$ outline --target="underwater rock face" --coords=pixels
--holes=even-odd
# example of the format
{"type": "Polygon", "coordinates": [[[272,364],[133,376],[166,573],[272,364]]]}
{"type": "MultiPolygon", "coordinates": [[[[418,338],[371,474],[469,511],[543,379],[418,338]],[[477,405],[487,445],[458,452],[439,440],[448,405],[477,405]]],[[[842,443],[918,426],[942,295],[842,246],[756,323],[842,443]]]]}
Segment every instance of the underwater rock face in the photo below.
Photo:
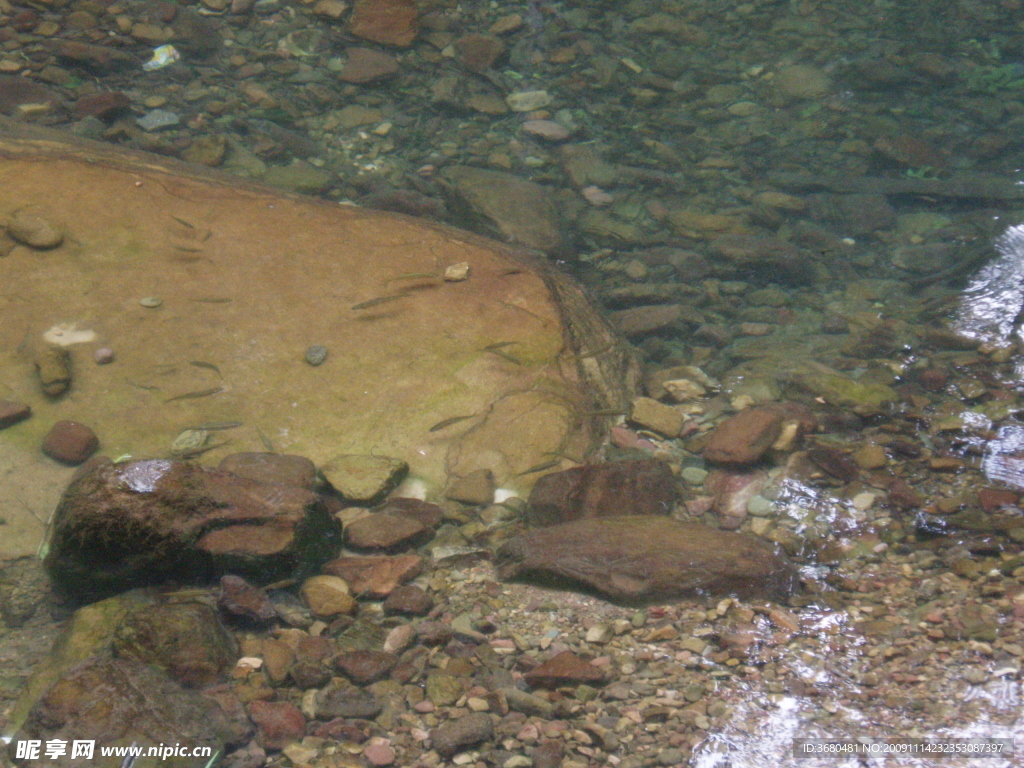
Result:
{"type": "MultiPolygon", "coordinates": [[[[124,757],[101,757],[99,747],[117,744],[126,745],[134,741],[142,744],[181,743],[223,751],[231,735],[229,724],[214,701],[195,692],[187,691],[153,667],[135,660],[93,657],[65,673],[33,707],[20,737],[46,740],[82,738],[86,734],[98,744],[93,759],[63,757],[47,762],[55,766],[97,766],[101,768],[115,768],[123,763],[124,757]]],[[[203,768],[209,757],[171,757],[161,764],[178,768],[203,768]]]]}
{"type": "Polygon", "coordinates": [[[632,603],[678,599],[700,595],[734,595],[741,598],[784,600],[797,587],[797,574],[793,566],[768,543],[755,538],[694,523],[684,523],[658,516],[638,517],[610,517],[576,521],[526,532],[509,540],[497,552],[496,569],[500,579],[538,582],[548,586],[593,591],[614,602],[632,603]]]}
{"type": "Polygon", "coordinates": [[[102,456],[83,464],[65,491],[55,513],[53,536],[45,564],[57,587],[73,597],[89,599],[172,578],[180,581],[205,580],[227,573],[239,574],[260,584],[314,570],[336,553],[340,545],[340,530],[315,493],[300,487],[267,483],[182,461],[158,459],[114,463],[102,456]]]}

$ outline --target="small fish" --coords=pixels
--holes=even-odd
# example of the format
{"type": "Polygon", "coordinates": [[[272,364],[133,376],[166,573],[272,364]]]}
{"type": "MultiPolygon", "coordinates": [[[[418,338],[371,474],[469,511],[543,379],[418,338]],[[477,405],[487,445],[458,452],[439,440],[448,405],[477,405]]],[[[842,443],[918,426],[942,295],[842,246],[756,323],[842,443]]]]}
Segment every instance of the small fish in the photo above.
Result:
{"type": "Polygon", "coordinates": [[[196,399],[212,395],[224,391],[224,387],[220,386],[200,390],[181,394],[167,399],[162,402],[167,403],[174,401],[189,399],[196,399]]]}
{"type": "Polygon", "coordinates": [[[507,353],[500,349],[494,348],[496,349],[486,349],[486,351],[516,365],[523,365],[522,361],[507,353]]]}
{"type": "Polygon", "coordinates": [[[553,468],[558,465],[560,459],[553,458],[546,461],[536,464],[521,472],[516,476],[521,476],[538,472],[553,468]]]}
{"type": "Polygon", "coordinates": [[[194,225],[187,221],[177,216],[171,215],[171,217],[180,224],[190,229],[195,229],[194,225]]]}
{"type": "Polygon", "coordinates": [[[262,431],[257,425],[255,428],[260,439],[263,445],[267,452],[272,453],[277,453],[273,445],[269,439],[262,431]]]}
{"type": "Polygon", "coordinates": [[[243,426],[243,422],[237,421],[225,421],[223,422],[215,422],[187,428],[191,430],[216,431],[232,429],[243,426]]]}
{"type": "Polygon", "coordinates": [[[202,248],[187,246],[171,243],[172,247],[183,252],[194,253],[202,252],[202,248]]]}
{"type": "Polygon", "coordinates": [[[125,381],[134,387],[145,390],[152,391],[161,389],[157,386],[138,383],[125,379],[125,381]]]}
{"type": "Polygon", "coordinates": [[[456,423],[472,418],[476,414],[471,414],[469,415],[464,415],[451,417],[441,421],[429,428],[428,432],[436,432],[441,430],[456,423]]]}
{"type": "Polygon", "coordinates": [[[409,272],[390,278],[388,282],[392,282],[405,280],[426,279],[440,279],[442,276],[434,272],[409,272]]]}
{"type": "Polygon", "coordinates": [[[211,303],[228,303],[234,300],[230,298],[220,297],[200,297],[191,299],[196,302],[211,303]]]}
{"type": "Polygon", "coordinates": [[[223,378],[221,373],[218,367],[214,364],[203,361],[190,361],[190,365],[201,368],[208,369],[213,371],[221,378],[223,378]]]}
{"type": "Polygon", "coordinates": [[[406,293],[402,292],[402,293],[386,295],[352,305],[351,310],[359,310],[368,308],[393,301],[406,297],[406,293]]]}
{"type": "Polygon", "coordinates": [[[578,459],[561,452],[557,451],[548,451],[541,454],[549,456],[556,457],[570,461],[577,464],[581,464],[584,462],[580,459],[578,459]]]}
{"type": "Polygon", "coordinates": [[[501,342],[498,342],[488,345],[483,348],[483,351],[493,351],[517,344],[517,341],[505,341],[501,342]]]}

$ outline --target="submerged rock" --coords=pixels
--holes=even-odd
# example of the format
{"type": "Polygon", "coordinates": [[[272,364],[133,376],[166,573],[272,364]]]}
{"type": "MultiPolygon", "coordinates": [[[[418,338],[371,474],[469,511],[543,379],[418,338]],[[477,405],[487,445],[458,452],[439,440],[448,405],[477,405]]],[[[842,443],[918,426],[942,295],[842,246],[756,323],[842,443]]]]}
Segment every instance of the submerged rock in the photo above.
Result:
{"type": "Polygon", "coordinates": [[[114,463],[102,456],[85,463],[72,479],[56,509],[50,552],[45,561],[56,587],[77,598],[91,599],[170,578],[180,581],[207,580],[230,572],[261,583],[311,572],[336,553],[340,546],[340,530],[316,494],[305,488],[268,483],[178,460],[145,460],[114,463]]]}
{"type": "Polygon", "coordinates": [[[529,498],[529,514],[531,522],[536,525],[545,525],[587,518],[632,515],[666,515],[671,513],[677,494],[676,481],[667,463],[654,460],[635,460],[582,466],[544,476],[536,484],[529,498]]]}
{"type": "Polygon", "coordinates": [[[524,533],[506,542],[497,552],[496,567],[500,579],[532,581],[548,586],[592,591],[615,602],[632,603],[671,600],[702,595],[733,595],[746,599],[785,600],[797,587],[797,572],[791,564],[768,543],[749,536],[654,516],[638,517],[612,517],[575,521],[524,533]]]}

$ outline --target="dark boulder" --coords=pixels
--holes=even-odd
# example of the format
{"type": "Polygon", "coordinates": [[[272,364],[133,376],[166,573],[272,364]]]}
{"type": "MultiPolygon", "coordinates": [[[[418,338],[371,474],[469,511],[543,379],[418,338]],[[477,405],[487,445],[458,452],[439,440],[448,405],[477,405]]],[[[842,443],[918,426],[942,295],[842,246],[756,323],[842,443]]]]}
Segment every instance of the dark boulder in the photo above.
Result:
{"type": "Polygon", "coordinates": [[[57,506],[49,553],[44,564],[59,590],[79,599],[93,599],[139,586],[171,579],[180,582],[205,582],[229,572],[261,584],[315,572],[323,562],[336,555],[340,546],[340,529],[318,496],[307,488],[267,483],[183,461],[156,459],[114,463],[104,457],[96,457],[79,468],[57,506]]]}

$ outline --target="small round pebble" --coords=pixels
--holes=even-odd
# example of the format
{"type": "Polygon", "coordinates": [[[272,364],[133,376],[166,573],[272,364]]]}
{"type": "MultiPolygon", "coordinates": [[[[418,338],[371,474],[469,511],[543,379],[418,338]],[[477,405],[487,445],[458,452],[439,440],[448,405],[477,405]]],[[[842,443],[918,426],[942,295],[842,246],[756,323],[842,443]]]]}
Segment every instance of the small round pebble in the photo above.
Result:
{"type": "Polygon", "coordinates": [[[99,365],[105,365],[113,362],[115,358],[115,352],[109,347],[101,347],[94,351],[93,356],[95,363],[99,365]]]}
{"type": "Polygon", "coordinates": [[[310,345],[305,352],[305,361],[312,366],[319,366],[324,362],[327,356],[328,352],[326,347],[322,345],[310,345]]]}
{"type": "Polygon", "coordinates": [[[146,308],[159,308],[163,303],[161,298],[154,296],[143,297],[139,302],[140,305],[146,308]]]}

